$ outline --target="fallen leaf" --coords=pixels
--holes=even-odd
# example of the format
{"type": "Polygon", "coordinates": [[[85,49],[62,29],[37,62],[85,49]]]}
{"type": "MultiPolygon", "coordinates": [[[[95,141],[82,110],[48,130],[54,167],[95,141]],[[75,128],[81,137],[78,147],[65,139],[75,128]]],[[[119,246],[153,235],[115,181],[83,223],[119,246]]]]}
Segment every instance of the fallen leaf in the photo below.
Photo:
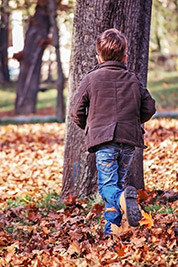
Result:
{"type": "Polygon", "coordinates": [[[79,229],[74,230],[76,231],[69,231],[68,233],[71,237],[73,239],[77,239],[78,240],[82,239],[83,235],[81,230],[79,229]]]}
{"type": "Polygon", "coordinates": [[[42,229],[45,234],[49,234],[50,233],[50,229],[49,229],[46,227],[42,227],[42,229]]]}
{"type": "Polygon", "coordinates": [[[68,205],[72,205],[76,203],[77,196],[72,196],[72,195],[70,192],[65,200],[65,204],[68,205]]]}
{"type": "Polygon", "coordinates": [[[19,248],[19,243],[17,240],[15,243],[10,246],[7,247],[7,254],[5,258],[6,262],[9,263],[13,257],[16,252],[16,248],[19,248]]]}
{"type": "Polygon", "coordinates": [[[132,239],[131,242],[132,243],[138,248],[143,247],[144,247],[145,243],[145,239],[146,241],[145,237],[136,238],[136,237],[132,239]]]}
{"type": "Polygon", "coordinates": [[[143,225],[147,228],[151,229],[153,227],[154,223],[151,213],[149,213],[149,214],[143,211],[142,210],[142,214],[143,218],[139,221],[141,222],[139,222],[141,226],[143,225]]]}
{"type": "Polygon", "coordinates": [[[110,252],[112,251],[107,251],[106,254],[105,252],[103,256],[102,254],[101,261],[100,259],[102,265],[110,264],[116,262],[117,262],[118,258],[118,254],[116,253],[110,252]]]}
{"type": "Polygon", "coordinates": [[[72,240],[74,241],[70,242],[70,245],[67,251],[68,253],[72,255],[72,254],[77,253],[77,254],[81,254],[81,251],[79,242],[76,240],[72,240]]]}
{"type": "Polygon", "coordinates": [[[173,248],[173,247],[177,247],[177,243],[176,239],[173,239],[169,244],[168,246],[171,251],[173,248]]]}
{"type": "Polygon", "coordinates": [[[114,248],[116,250],[119,257],[123,257],[125,254],[126,245],[123,245],[120,241],[119,244],[118,242],[114,248]]]}
{"type": "Polygon", "coordinates": [[[28,210],[28,216],[29,220],[36,221],[40,219],[41,217],[41,215],[40,214],[35,212],[31,210],[28,210]]]}
{"type": "Polygon", "coordinates": [[[140,201],[141,200],[145,200],[149,198],[149,196],[147,192],[144,190],[140,189],[136,192],[138,192],[138,200],[140,201]]]}
{"type": "Polygon", "coordinates": [[[101,205],[97,203],[93,206],[92,211],[93,213],[97,215],[99,215],[103,210],[103,205],[101,205]]]}

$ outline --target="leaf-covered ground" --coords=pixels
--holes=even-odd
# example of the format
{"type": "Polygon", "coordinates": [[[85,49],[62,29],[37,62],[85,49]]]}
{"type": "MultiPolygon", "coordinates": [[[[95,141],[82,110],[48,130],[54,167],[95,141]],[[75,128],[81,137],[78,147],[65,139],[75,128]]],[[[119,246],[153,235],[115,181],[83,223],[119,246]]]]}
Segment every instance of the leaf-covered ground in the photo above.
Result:
{"type": "Polygon", "coordinates": [[[64,144],[64,124],[50,123],[44,124],[26,124],[17,126],[15,125],[1,126],[0,129],[0,184],[1,184],[0,191],[0,201],[4,206],[4,201],[10,198],[30,196],[37,200],[42,196],[51,192],[59,193],[61,189],[64,144]]]}
{"type": "Polygon", "coordinates": [[[176,189],[178,192],[178,120],[174,119],[153,119],[145,124],[146,133],[145,138],[145,142],[148,147],[144,152],[144,161],[145,179],[146,185],[151,191],[152,189],[169,190],[176,189]]]}
{"type": "Polygon", "coordinates": [[[145,139],[148,147],[144,152],[144,162],[146,191],[139,191],[138,201],[142,209],[143,218],[140,222],[140,226],[136,228],[129,227],[124,219],[121,228],[113,227],[113,237],[105,237],[103,233],[104,222],[103,213],[103,204],[98,194],[90,199],[77,199],[70,195],[63,205],[58,201],[61,187],[64,143],[64,124],[51,123],[30,125],[26,124],[20,126],[10,125],[0,127],[0,251],[0,266],[4,267],[27,266],[39,267],[44,266],[54,267],[67,266],[108,266],[112,267],[119,266],[169,266],[174,267],[178,266],[178,164],[178,120],[163,119],[159,120],[153,119],[145,125],[146,133],[145,139]]]}

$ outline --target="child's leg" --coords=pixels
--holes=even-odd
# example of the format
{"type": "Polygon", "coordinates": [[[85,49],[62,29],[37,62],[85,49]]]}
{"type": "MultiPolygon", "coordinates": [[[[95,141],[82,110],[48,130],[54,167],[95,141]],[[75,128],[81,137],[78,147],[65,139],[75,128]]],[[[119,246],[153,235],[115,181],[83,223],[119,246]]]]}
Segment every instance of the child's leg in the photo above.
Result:
{"type": "Polygon", "coordinates": [[[126,185],[125,185],[127,177],[129,167],[131,163],[133,155],[134,150],[135,149],[131,147],[126,145],[123,145],[123,147],[119,157],[118,158],[118,187],[122,189],[125,188],[126,185]]]}
{"type": "Polygon", "coordinates": [[[123,191],[123,186],[125,178],[127,174],[130,163],[133,156],[134,149],[130,146],[124,145],[125,144],[121,144],[119,145],[118,145],[102,147],[96,152],[96,163],[98,174],[98,180],[99,192],[104,200],[108,203],[112,205],[116,210],[120,211],[120,207],[118,201],[123,191]]]}
{"type": "Polygon", "coordinates": [[[127,174],[128,170],[133,154],[134,149],[132,147],[121,144],[122,145],[116,145],[112,146],[102,147],[96,152],[96,158],[98,174],[98,180],[99,192],[104,200],[106,201],[106,207],[114,207],[116,210],[116,212],[108,212],[110,213],[105,212],[105,217],[108,221],[105,228],[106,233],[110,228],[111,222],[119,226],[122,218],[119,202],[123,189],[124,180],[127,174]]]}
{"type": "Polygon", "coordinates": [[[96,163],[98,174],[98,182],[99,192],[104,200],[117,210],[119,211],[120,209],[119,205],[118,200],[123,190],[118,187],[118,164],[117,160],[119,156],[119,149],[118,149],[111,147],[101,147],[96,153],[96,163]]]}
{"type": "Polygon", "coordinates": [[[104,216],[107,221],[107,223],[105,225],[104,231],[105,235],[110,235],[112,233],[111,230],[111,224],[116,224],[119,228],[122,217],[122,215],[121,211],[116,211],[118,210],[112,211],[110,210],[113,210],[113,206],[106,202],[105,205],[105,209],[104,216]]]}

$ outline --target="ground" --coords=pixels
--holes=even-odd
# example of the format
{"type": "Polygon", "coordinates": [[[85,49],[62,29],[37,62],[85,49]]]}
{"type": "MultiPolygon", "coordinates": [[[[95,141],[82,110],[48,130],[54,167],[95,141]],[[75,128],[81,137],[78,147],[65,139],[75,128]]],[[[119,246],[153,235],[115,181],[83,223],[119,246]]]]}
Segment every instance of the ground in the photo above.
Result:
{"type": "Polygon", "coordinates": [[[140,226],[135,228],[129,227],[124,218],[121,228],[113,227],[113,235],[109,237],[104,236],[103,231],[104,224],[103,211],[103,203],[98,194],[87,198],[78,199],[70,194],[64,203],[60,203],[59,198],[61,188],[64,146],[64,124],[53,123],[35,124],[9,125],[0,127],[0,185],[0,266],[19,266],[48,266],[52,267],[61,266],[137,266],[167,266],[176,267],[178,263],[178,176],[178,121],[174,119],[153,119],[145,125],[146,132],[145,141],[148,147],[144,152],[145,191],[139,190],[138,201],[142,209],[143,218],[140,222],[140,226]]]}

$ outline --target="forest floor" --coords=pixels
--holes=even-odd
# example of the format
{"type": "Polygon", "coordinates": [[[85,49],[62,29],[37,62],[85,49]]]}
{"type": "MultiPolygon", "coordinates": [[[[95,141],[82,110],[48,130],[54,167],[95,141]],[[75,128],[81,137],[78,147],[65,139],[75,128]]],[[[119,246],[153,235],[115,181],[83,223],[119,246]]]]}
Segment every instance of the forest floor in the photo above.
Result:
{"type": "Polygon", "coordinates": [[[124,218],[120,228],[112,226],[113,234],[110,238],[103,235],[104,221],[104,204],[98,194],[87,198],[78,199],[70,194],[64,203],[60,203],[59,198],[62,182],[64,143],[64,124],[52,123],[36,124],[8,125],[0,127],[0,219],[0,266],[5,267],[27,266],[42,267],[79,266],[83,267],[92,266],[107,266],[111,267],[132,266],[178,267],[178,142],[178,120],[172,119],[153,119],[144,125],[146,130],[145,141],[148,147],[144,152],[145,191],[139,190],[138,195],[138,202],[142,209],[142,218],[138,227],[129,227],[124,218]]]}

